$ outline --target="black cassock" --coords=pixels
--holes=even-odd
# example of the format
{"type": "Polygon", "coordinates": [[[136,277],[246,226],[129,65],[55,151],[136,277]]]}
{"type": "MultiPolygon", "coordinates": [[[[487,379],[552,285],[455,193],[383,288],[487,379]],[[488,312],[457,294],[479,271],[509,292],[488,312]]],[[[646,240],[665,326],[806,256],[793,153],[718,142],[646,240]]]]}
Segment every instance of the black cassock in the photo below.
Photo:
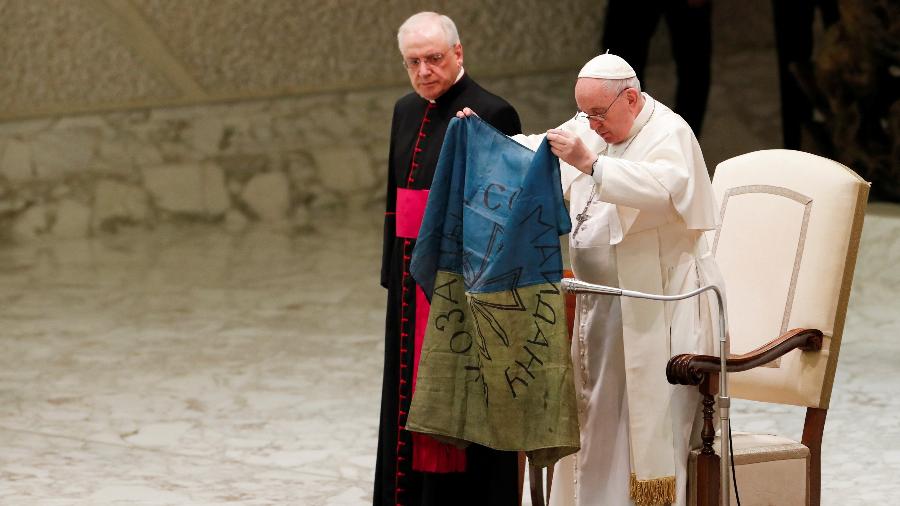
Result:
{"type": "Polygon", "coordinates": [[[515,109],[503,99],[487,92],[466,74],[433,104],[412,92],[397,101],[393,112],[388,173],[381,285],[388,289],[383,386],[377,460],[373,500],[375,505],[424,505],[471,505],[511,506],[518,503],[517,453],[503,452],[472,444],[465,451],[465,471],[444,473],[413,471],[413,437],[404,428],[412,393],[416,318],[416,287],[409,273],[409,262],[415,242],[414,236],[401,237],[408,226],[404,216],[397,216],[397,194],[413,194],[430,188],[444,136],[450,120],[464,107],[470,107],[483,119],[508,136],[521,133],[521,124],[515,109]]]}

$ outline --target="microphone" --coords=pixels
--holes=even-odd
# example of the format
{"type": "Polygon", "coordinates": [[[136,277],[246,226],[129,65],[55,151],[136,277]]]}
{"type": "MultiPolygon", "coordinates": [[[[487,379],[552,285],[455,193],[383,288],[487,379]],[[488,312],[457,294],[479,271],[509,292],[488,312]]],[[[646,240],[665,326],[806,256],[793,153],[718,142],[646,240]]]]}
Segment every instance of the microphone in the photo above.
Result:
{"type": "Polygon", "coordinates": [[[707,291],[715,292],[719,313],[719,333],[720,355],[719,393],[717,399],[721,424],[720,484],[721,504],[725,505],[730,504],[729,469],[729,457],[731,452],[729,437],[730,432],[729,419],[730,401],[727,388],[727,358],[730,353],[730,344],[728,339],[726,319],[722,289],[718,285],[710,284],[682,294],[668,295],[652,294],[589,283],[573,278],[563,278],[560,285],[564,291],[575,294],[586,294],[605,295],[665,301],[672,301],[686,299],[707,291]]]}

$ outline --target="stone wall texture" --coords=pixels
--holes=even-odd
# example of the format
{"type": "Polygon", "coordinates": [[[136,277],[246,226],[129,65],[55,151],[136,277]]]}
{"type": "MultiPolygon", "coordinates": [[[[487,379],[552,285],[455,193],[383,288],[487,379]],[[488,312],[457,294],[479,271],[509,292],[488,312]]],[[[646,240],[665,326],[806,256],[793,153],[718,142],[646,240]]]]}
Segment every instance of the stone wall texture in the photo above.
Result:
{"type": "Polygon", "coordinates": [[[471,0],[425,2],[408,0],[0,0],[0,32],[4,33],[0,54],[5,70],[0,76],[0,119],[111,109],[123,109],[270,97],[404,84],[406,78],[396,46],[396,30],[406,17],[422,9],[434,9],[452,16],[457,24],[472,71],[487,77],[570,68],[593,54],[604,9],[590,0],[520,0],[514,3],[471,0]]]}
{"type": "MultiPolygon", "coordinates": [[[[22,240],[44,236],[74,237],[114,230],[121,226],[151,226],[180,219],[216,223],[238,232],[255,221],[293,229],[307,227],[319,212],[370,210],[382,205],[392,104],[409,88],[397,86],[364,91],[348,91],[221,104],[148,109],[57,118],[43,118],[0,123],[0,231],[22,240]]],[[[568,91],[573,83],[572,71],[488,80],[482,83],[516,103],[525,123],[539,129],[559,124],[572,114],[574,104],[568,91]],[[551,95],[537,90],[560,90],[551,95]]]]}
{"type": "MultiPolygon", "coordinates": [[[[458,25],[465,50],[466,69],[484,85],[516,105],[528,132],[552,127],[571,117],[575,105],[570,92],[577,68],[598,50],[605,2],[582,0],[457,1],[267,0],[0,0],[0,227],[0,235],[22,239],[81,236],[113,231],[123,226],[150,226],[178,220],[205,221],[238,231],[258,221],[297,230],[309,226],[320,212],[369,209],[382,205],[390,116],[394,101],[410,89],[396,46],[396,28],[412,13],[429,8],[450,15],[458,25]]],[[[736,0],[722,0],[715,11],[714,36],[730,45],[716,50],[720,55],[740,46],[762,47],[770,43],[769,17],[736,0]],[[737,24],[754,29],[732,30],[737,24]]],[[[652,45],[651,59],[667,60],[664,27],[652,45]]]]}

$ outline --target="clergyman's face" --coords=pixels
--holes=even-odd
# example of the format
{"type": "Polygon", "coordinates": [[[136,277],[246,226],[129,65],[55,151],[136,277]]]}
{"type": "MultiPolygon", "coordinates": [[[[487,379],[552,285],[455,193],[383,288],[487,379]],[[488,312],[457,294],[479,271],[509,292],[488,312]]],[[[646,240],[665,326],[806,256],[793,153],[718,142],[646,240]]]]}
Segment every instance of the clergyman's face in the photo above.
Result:
{"type": "Polygon", "coordinates": [[[461,44],[449,45],[443,31],[437,26],[427,26],[406,33],[403,38],[401,50],[401,54],[406,62],[418,61],[418,65],[411,65],[407,62],[407,71],[412,85],[417,94],[428,100],[435,100],[446,92],[455,82],[460,70],[463,60],[463,53],[461,44]],[[432,61],[440,54],[438,62],[432,61]]]}
{"type": "Polygon", "coordinates": [[[639,94],[635,88],[627,88],[620,93],[616,93],[599,79],[581,78],[576,82],[575,91],[575,99],[579,109],[594,118],[589,119],[590,128],[594,131],[609,144],[617,144],[627,139],[637,113],[637,102],[639,94]],[[598,115],[605,119],[600,120],[598,115]]]}

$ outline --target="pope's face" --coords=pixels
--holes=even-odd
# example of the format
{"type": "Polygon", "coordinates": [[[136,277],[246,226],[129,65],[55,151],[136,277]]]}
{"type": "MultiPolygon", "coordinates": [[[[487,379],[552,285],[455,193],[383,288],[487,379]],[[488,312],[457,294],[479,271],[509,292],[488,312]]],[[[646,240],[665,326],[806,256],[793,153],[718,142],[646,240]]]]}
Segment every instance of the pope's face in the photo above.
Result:
{"type": "Polygon", "coordinates": [[[446,37],[440,28],[436,26],[427,26],[404,34],[401,51],[411,83],[416,93],[428,100],[436,99],[445,93],[455,82],[460,70],[463,60],[463,52],[460,44],[450,46],[447,42],[446,37]]]}
{"type": "Polygon", "coordinates": [[[639,93],[635,88],[627,88],[618,94],[606,86],[598,79],[582,78],[577,81],[575,88],[575,99],[579,109],[588,114],[590,127],[608,144],[617,144],[623,142],[627,138],[636,117],[640,110],[638,105],[639,93]]]}

